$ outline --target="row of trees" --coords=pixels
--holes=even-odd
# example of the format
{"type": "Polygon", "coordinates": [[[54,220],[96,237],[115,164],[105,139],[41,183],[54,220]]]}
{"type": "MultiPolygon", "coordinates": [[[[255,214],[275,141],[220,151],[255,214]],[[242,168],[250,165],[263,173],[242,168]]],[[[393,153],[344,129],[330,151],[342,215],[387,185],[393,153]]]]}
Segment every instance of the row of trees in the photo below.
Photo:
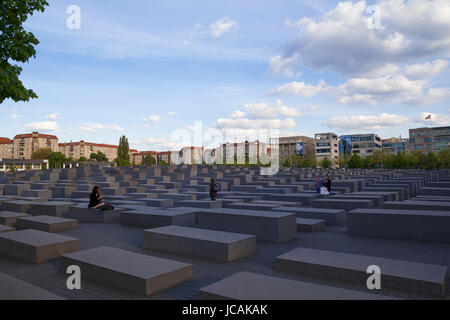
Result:
{"type": "MultiPolygon", "coordinates": [[[[429,170],[445,168],[450,168],[450,148],[441,151],[436,154],[432,152],[425,154],[418,152],[404,153],[399,153],[396,155],[384,155],[377,149],[372,156],[360,157],[359,155],[355,154],[351,156],[342,156],[339,160],[339,168],[361,168],[365,169],[374,168],[403,169],[422,169],[429,170]]],[[[297,155],[295,155],[290,158],[285,159],[282,164],[283,166],[288,167],[294,166],[297,167],[314,167],[319,166],[323,168],[331,168],[333,165],[331,161],[327,158],[325,158],[319,162],[313,157],[308,157],[304,159],[297,155]]]]}
{"type": "MultiPolygon", "coordinates": [[[[62,168],[64,163],[67,162],[74,161],[73,157],[68,158],[60,152],[54,152],[48,148],[41,148],[32,153],[31,159],[43,160],[48,158],[49,162],[49,169],[56,168],[62,168]]],[[[99,152],[91,154],[89,160],[85,157],[80,157],[77,161],[108,161],[106,155],[99,151],[99,152]]]]}

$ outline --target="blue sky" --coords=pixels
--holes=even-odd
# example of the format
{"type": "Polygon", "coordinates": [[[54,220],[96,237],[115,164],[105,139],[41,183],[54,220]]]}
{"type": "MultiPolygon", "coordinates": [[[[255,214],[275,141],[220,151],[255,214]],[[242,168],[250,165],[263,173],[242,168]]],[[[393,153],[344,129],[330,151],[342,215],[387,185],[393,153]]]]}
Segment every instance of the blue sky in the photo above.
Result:
{"type": "Polygon", "coordinates": [[[51,1],[45,12],[33,15],[26,23],[26,29],[33,32],[40,41],[37,50],[37,57],[26,64],[21,78],[26,87],[32,88],[40,97],[27,103],[15,103],[9,100],[0,105],[0,136],[9,137],[34,130],[56,134],[61,142],[85,140],[94,142],[117,144],[120,136],[125,133],[134,148],[141,150],[176,148],[180,145],[173,141],[173,131],[190,133],[196,121],[201,121],[204,129],[211,128],[227,132],[228,141],[252,136],[251,130],[278,129],[281,135],[305,134],[311,136],[319,132],[335,132],[339,134],[375,132],[384,137],[407,136],[409,127],[450,125],[450,79],[448,71],[448,60],[450,56],[450,3],[446,1],[407,0],[344,2],[319,0],[197,1],[87,0],[51,1]],[[70,15],[66,11],[70,5],[77,5],[81,11],[81,30],[67,29],[66,22],[70,15]],[[369,25],[368,18],[374,17],[367,8],[375,4],[380,18],[369,25]],[[427,114],[432,114],[432,120],[423,120],[427,114]]]}

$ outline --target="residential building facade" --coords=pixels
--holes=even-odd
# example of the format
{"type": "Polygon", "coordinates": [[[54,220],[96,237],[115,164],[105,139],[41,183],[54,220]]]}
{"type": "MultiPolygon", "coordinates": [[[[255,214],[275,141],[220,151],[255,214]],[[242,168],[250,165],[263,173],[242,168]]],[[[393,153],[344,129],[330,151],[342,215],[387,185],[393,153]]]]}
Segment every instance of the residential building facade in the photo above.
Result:
{"type": "Polygon", "coordinates": [[[93,143],[82,141],[77,142],[63,143],[59,144],[59,148],[61,153],[63,153],[66,158],[71,158],[77,160],[83,157],[87,159],[90,159],[91,154],[101,152],[108,158],[108,161],[114,161],[118,156],[118,146],[114,145],[102,144],[93,143]]]}
{"type": "Polygon", "coordinates": [[[14,146],[13,140],[12,140],[8,138],[0,138],[0,159],[2,158],[11,159],[13,158],[13,154],[14,146]]]}
{"type": "Polygon", "coordinates": [[[158,157],[159,153],[155,151],[144,151],[140,152],[135,152],[131,153],[131,163],[134,165],[141,165],[145,157],[149,155],[153,156],[154,160],[155,158],[156,163],[158,163],[158,157]]]}
{"type": "Polygon", "coordinates": [[[315,154],[318,165],[326,158],[330,161],[332,167],[339,167],[339,138],[337,134],[333,133],[319,133],[315,135],[315,154]]]}
{"type": "Polygon", "coordinates": [[[53,135],[41,134],[37,132],[34,132],[30,134],[22,134],[14,136],[13,158],[16,159],[25,159],[23,160],[31,159],[32,154],[39,149],[44,148],[50,149],[53,152],[59,152],[58,138],[53,135]]]}

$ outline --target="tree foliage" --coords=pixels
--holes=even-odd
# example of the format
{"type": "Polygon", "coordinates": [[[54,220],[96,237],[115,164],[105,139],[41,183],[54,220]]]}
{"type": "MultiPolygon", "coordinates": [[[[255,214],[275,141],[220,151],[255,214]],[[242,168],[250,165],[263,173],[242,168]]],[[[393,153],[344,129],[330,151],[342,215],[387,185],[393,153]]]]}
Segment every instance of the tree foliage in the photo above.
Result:
{"type": "Polygon", "coordinates": [[[19,78],[23,68],[11,62],[24,63],[28,62],[31,57],[35,58],[36,54],[35,46],[39,44],[38,40],[31,32],[27,32],[23,27],[23,23],[36,11],[43,12],[48,4],[46,0],[0,0],[0,104],[6,99],[11,98],[14,102],[23,101],[29,101],[30,98],[37,98],[37,95],[30,89],[26,89],[19,78]]]}
{"type": "Polygon", "coordinates": [[[326,156],[320,163],[320,166],[323,168],[327,168],[325,169],[331,168],[332,163],[331,162],[326,156]]]}
{"type": "Polygon", "coordinates": [[[130,166],[131,162],[130,161],[130,152],[128,139],[124,136],[122,136],[119,141],[118,154],[118,158],[117,156],[116,162],[118,166],[130,166]]]}
{"type": "Polygon", "coordinates": [[[96,152],[98,153],[91,153],[90,158],[90,160],[93,160],[101,162],[108,162],[109,160],[105,154],[100,151],[96,152]]]}
{"type": "Polygon", "coordinates": [[[65,161],[66,163],[67,159],[61,152],[52,152],[49,157],[48,159],[49,161],[49,166],[51,169],[56,168],[62,168],[65,161]]]}
{"type": "Polygon", "coordinates": [[[149,154],[147,155],[143,158],[142,163],[144,165],[155,165],[156,163],[156,159],[151,155],[149,154]]]}
{"type": "Polygon", "coordinates": [[[52,150],[48,148],[40,148],[32,153],[31,158],[31,159],[35,159],[42,160],[49,159],[50,155],[52,154],[52,150]]]}

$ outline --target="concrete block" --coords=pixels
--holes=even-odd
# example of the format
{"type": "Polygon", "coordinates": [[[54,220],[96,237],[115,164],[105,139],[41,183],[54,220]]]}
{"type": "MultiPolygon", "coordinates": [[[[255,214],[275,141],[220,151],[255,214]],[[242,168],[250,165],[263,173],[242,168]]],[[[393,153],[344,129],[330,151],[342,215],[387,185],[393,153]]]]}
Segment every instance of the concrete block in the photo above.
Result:
{"type": "Polygon", "coordinates": [[[145,230],[143,238],[143,248],[197,257],[222,262],[231,262],[250,255],[254,253],[256,249],[256,237],[252,235],[239,234],[219,231],[177,226],[172,226],[163,227],[145,230]]]}
{"type": "Polygon", "coordinates": [[[385,300],[394,298],[363,292],[327,286],[270,276],[246,272],[240,272],[200,289],[198,294],[199,300],[250,300],[254,301],[259,300],[385,300]]]}
{"type": "Polygon", "coordinates": [[[175,261],[132,252],[121,249],[109,247],[101,247],[64,255],[60,256],[60,270],[64,272],[69,265],[79,265],[82,271],[82,278],[90,279],[103,284],[145,295],[151,295],[157,292],[192,278],[192,265],[175,261]]]}
{"type": "Polygon", "coordinates": [[[381,283],[383,288],[390,288],[442,296],[445,295],[447,276],[447,266],[443,266],[369,256],[305,248],[297,248],[282,255],[276,258],[275,269],[284,272],[309,275],[353,282],[365,287],[367,280],[367,270],[368,266],[375,265],[380,267],[381,271],[381,283]]]}
{"type": "Polygon", "coordinates": [[[45,232],[37,230],[29,229],[27,230],[9,232],[0,234],[0,255],[30,263],[39,264],[58,257],[63,254],[80,250],[80,243],[78,239],[52,233],[45,232]]]}
{"type": "Polygon", "coordinates": [[[32,229],[39,230],[47,232],[58,232],[78,228],[78,221],[73,219],[69,219],[52,216],[43,215],[41,216],[25,217],[17,219],[16,228],[19,230],[28,229],[32,229]]]}

